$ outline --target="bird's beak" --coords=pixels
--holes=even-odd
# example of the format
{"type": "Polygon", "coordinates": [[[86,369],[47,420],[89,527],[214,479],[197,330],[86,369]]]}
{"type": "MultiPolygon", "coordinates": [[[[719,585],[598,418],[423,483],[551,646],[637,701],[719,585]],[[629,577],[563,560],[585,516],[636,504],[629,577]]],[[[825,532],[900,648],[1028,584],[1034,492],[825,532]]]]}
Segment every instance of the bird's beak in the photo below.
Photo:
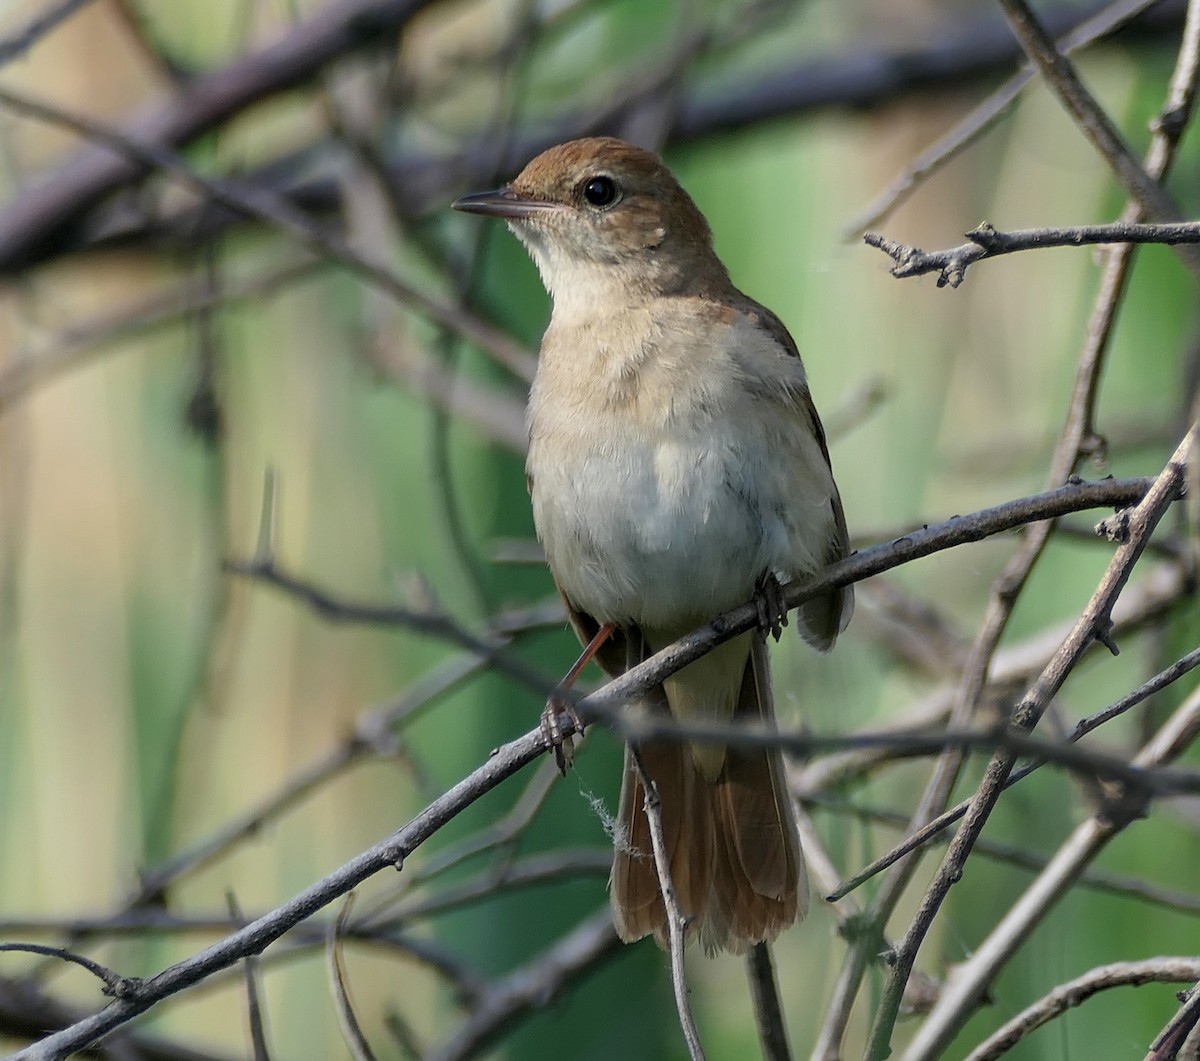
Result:
{"type": "Polygon", "coordinates": [[[523,197],[510,187],[506,186],[497,190],[466,195],[456,200],[451,204],[452,208],[470,213],[503,218],[525,218],[555,209],[556,204],[541,200],[537,200],[523,197]]]}

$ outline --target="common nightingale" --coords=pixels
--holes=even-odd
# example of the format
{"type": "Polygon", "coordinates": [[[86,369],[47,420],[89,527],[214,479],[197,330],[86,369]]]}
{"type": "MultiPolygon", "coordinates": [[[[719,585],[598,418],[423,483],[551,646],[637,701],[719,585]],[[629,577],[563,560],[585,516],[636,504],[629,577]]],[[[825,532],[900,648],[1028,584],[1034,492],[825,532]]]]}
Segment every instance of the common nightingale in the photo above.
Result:
{"type": "MultiPolygon", "coordinates": [[[[823,433],[797,348],[777,316],[735,288],[713,248],[710,226],[691,198],[654,154],[618,139],[599,137],[566,142],[539,155],[506,187],[456,200],[459,210],[503,218],[529,251],[554,302],[529,400],[527,477],[535,525],[572,624],[584,644],[612,626],[595,658],[613,676],[726,610],[756,597],[767,628],[785,620],[778,583],[814,574],[848,553],[846,524],[823,433]]],[[[806,872],[778,749],[656,739],[638,745],[647,771],[659,792],[669,871],[690,931],[707,950],[743,951],[804,917],[809,902],[806,872]]],[[[773,715],[765,636],[754,630],[726,642],[647,693],[639,708],[685,720],[769,723],[773,715]]],[[[627,942],[652,934],[665,947],[668,933],[638,773],[627,748],[611,885],[615,926],[627,942]]],[[[798,611],[799,633],[817,650],[828,650],[851,617],[852,592],[840,588],[806,603],[798,611]]]]}

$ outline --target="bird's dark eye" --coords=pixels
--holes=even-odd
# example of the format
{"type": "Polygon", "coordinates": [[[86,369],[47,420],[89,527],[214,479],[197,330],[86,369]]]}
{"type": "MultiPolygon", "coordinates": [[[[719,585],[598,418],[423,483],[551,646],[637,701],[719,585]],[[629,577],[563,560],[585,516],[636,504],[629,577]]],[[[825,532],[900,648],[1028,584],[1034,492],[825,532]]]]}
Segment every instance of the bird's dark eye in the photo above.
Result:
{"type": "Polygon", "coordinates": [[[606,207],[616,201],[618,193],[617,185],[611,177],[604,175],[600,175],[587,180],[582,189],[582,195],[585,201],[595,207],[606,207]]]}

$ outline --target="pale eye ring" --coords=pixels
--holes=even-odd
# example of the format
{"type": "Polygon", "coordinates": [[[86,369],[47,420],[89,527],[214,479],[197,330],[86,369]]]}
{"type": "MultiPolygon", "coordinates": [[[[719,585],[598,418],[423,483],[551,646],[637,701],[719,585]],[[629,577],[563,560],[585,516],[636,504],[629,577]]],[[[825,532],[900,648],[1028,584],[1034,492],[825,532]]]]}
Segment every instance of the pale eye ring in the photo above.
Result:
{"type": "Polygon", "coordinates": [[[607,175],[601,174],[587,179],[583,184],[581,190],[582,197],[589,205],[599,208],[604,208],[612,205],[618,199],[618,189],[615,181],[607,175]]]}

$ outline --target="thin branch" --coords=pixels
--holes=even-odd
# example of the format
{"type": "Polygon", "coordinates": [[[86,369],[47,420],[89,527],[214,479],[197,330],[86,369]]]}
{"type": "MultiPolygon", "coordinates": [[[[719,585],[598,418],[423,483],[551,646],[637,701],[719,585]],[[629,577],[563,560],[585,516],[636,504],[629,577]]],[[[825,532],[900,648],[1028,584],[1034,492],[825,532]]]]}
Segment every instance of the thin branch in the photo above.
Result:
{"type": "Polygon", "coordinates": [[[838,749],[878,747],[887,749],[892,758],[923,757],[948,749],[991,752],[1004,757],[1037,756],[1088,779],[1116,782],[1147,796],[1200,794],[1200,770],[1146,768],[1129,762],[1125,756],[1036,738],[1017,725],[998,725],[986,729],[906,731],[893,730],[823,735],[802,731],[780,731],[766,726],[682,721],[669,718],[646,720],[629,713],[612,713],[593,704],[590,697],[579,702],[580,713],[600,716],[619,734],[635,741],[669,739],[757,748],[778,748],[794,756],[802,757],[838,749]]]}
{"type": "MultiPolygon", "coordinates": [[[[1143,500],[1126,514],[1126,538],[1116,551],[1105,574],[1067,639],[1012,714],[1012,727],[1024,732],[1030,732],[1088,647],[1109,637],[1112,607],[1127,582],[1147,540],[1187,477],[1185,471],[1200,435],[1200,425],[1194,423],[1143,500]]],[[[1007,749],[994,755],[973,798],[972,805],[922,900],[910,927],[897,948],[868,1045],[867,1057],[880,1061],[890,1053],[890,1041],[906,983],[918,951],[933,920],[954,883],[961,878],[963,864],[1012,771],[1016,756],[1007,749]]]]}
{"type": "MultiPolygon", "coordinates": [[[[736,85],[699,83],[684,88],[667,143],[680,143],[769,120],[833,106],[871,107],[905,94],[1008,71],[1021,53],[1010,32],[989,12],[955,19],[941,15],[919,43],[898,49],[871,45],[755,73],[736,85]]],[[[331,62],[390,39],[430,0],[344,0],[328,4],[309,20],[284,30],[272,43],[221,68],[193,78],[185,89],[121,125],[132,139],[180,148],[276,93],[307,83],[331,62]]],[[[146,167],[127,158],[116,158],[97,145],[89,145],[0,213],[0,272],[14,273],[88,243],[82,221],[99,201],[140,178],[146,167]]],[[[389,176],[408,216],[419,215],[446,201],[446,190],[474,186],[496,164],[495,144],[479,137],[456,155],[433,157],[406,152],[391,163],[389,176]]],[[[295,177],[304,168],[276,158],[259,174],[300,209],[318,213],[339,209],[343,189],[337,178],[295,177]]],[[[538,132],[517,137],[502,164],[512,172],[545,146],[592,131],[595,111],[560,113],[538,132]]],[[[1139,34],[1175,39],[1183,8],[1182,0],[1163,0],[1122,30],[1123,41],[1139,34]]],[[[1059,34],[1107,6],[1097,2],[1081,13],[1075,5],[1063,3],[1044,11],[1043,21],[1059,34]]],[[[625,102],[625,115],[658,105],[663,85],[652,79],[641,94],[625,102]]],[[[125,236],[146,239],[155,234],[144,229],[125,236]]],[[[621,125],[621,116],[608,113],[608,126],[621,125]]],[[[194,238],[195,227],[181,224],[194,238]]]]}
{"type": "Polygon", "coordinates": [[[898,263],[890,270],[893,277],[904,278],[938,272],[937,286],[957,287],[962,283],[967,267],[980,260],[1028,250],[1091,245],[1130,244],[1200,244],[1200,222],[1187,221],[1175,223],[1153,224],[1118,221],[1106,224],[1002,231],[985,222],[965,234],[971,242],[952,248],[931,252],[894,241],[876,232],[866,232],[862,238],[865,243],[882,251],[898,263]]]}
{"type": "MultiPolygon", "coordinates": [[[[1010,106],[1033,79],[1033,67],[1027,63],[911,162],[844,228],[844,239],[850,240],[882,222],[926,180],[997,124],[1010,106]]],[[[1057,41],[1057,48],[1066,55],[1108,36],[1126,22],[1154,4],[1156,0],[1117,0],[1079,23],[1057,41]]]]}
{"type": "Polygon", "coordinates": [[[575,849],[558,849],[548,853],[531,855],[515,860],[502,860],[499,865],[486,869],[474,877],[454,884],[430,896],[399,903],[374,916],[369,925],[385,930],[393,929],[408,921],[440,914],[486,900],[500,892],[578,877],[607,877],[611,867],[612,848],[584,847],[575,849]]]}
{"type": "Polygon", "coordinates": [[[480,1056],[520,1014],[548,1006],[575,980],[623,952],[625,948],[617,936],[608,908],[583,922],[535,959],[496,982],[472,1010],[471,1015],[449,1041],[425,1055],[423,1061],[463,1061],[480,1056]]]}
{"type": "Polygon", "coordinates": [[[544,754],[549,749],[540,727],[496,750],[486,762],[425,808],[405,826],[312,885],[281,906],[210,947],[143,982],[131,996],[117,1000],[99,1012],[14,1054],[11,1061],[55,1061],[121,1026],[159,1002],[236,963],[247,954],[259,952],[296,925],[380,871],[402,868],[406,858],[433,834],[487,792],[544,754]]]}
{"type": "MultiPolygon", "coordinates": [[[[1026,889],[966,961],[953,968],[936,1003],[904,1055],[905,1061],[929,1061],[942,1055],[947,1044],[966,1021],[1006,963],[1111,839],[1145,812],[1145,803],[1138,795],[1119,790],[1108,797],[1094,816],[1078,826],[1061,846],[1044,870],[1026,889]]],[[[1136,755],[1133,763],[1140,768],[1157,768],[1177,758],[1192,743],[1200,729],[1200,690],[1195,690],[1136,755]]]]}
{"type": "Polygon", "coordinates": [[[764,1061],[791,1061],[792,1055],[789,1045],[770,945],[763,941],[752,946],[747,959],[747,967],[756,1022],[764,1061]]]}
{"type": "Polygon", "coordinates": [[[379,605],[344,601],[326,590],[282,570],[271,557],[259,557],[251,560],[230,560],[224,566],[227,572],[249,577],[279,589],[309,605],[315,613],[328,621],[408,629],[419,634],[436,638],[469,650],[495,668],[545,696],[556,687],[554,680],[506,650],[510,640],[475,635],[444,613],[417,609],[402,605],[379,605]]]}
{"type": "MultiPolygon", "coordinates": [[[[1193,916],[1200,916],[1200,894],[1162,887],[1137,877],[1089,869],[1078,878],[1078,884],[1085,888],[1135,900],[1193,916]]],[[[865,806],[839,797],[801,791],[797,796],[803,805],[852,816],[868,822],[904,829],[909,818],[903,813],[865,806]]],[[[1044,871],[1050,857],[1012,844],[980,839],[973,850],[980,856],[1008,865],[1036,872],[1044,871]]],[[[836,874],[820,878],[827,893],[833,893],[840,881],[836,874]]],[[[933,841],[948,841],[948,837],[940,836],[933,841]]],[[[849,896],[839,900],[839,904],[849,901],[849,896]]]]}
{"type": "Polygon", "coordinates": [[[630,751],[644,794],[643,810],[646,816],[667,924],[672,986],[681,1029],[692,1061],[704,1061],[705,1055],[691,1010],[684,966],[685,948],[685,933],[691,919],[681,908],[670,873],[670,856],[667,851],[661,811],[661,801],[656,785],[649,775],[642,757],[636,745],[630,744],[630,751]]]}
{"type": "Polygon", "coordinates": [[[0,67],[21,56],[62,23],[92,1],[90,0],[58,0],[58,2],[49,4],[46,8],[33,17],[26,25],[0,41],[0,67]]]}
{"type": "Polygon", "coordinates": [[[355,896],[352,891],[345,899],[342,908],[330,929],[326,949],[327,966],[334,994],[335,1006],[345,1041],[354,1061],[375,1061],[375,1056],[356,1016],[350,997],[342,950],[342,941],[347,927],[355,896]]]}
{"type": "Polygon", "coordinates": [[[1152,1043],[1144,1061],[1175,1061],[1189,1036],[1200,1023],[1200,982],[1197,982],[1189,992],[1180,994],[1184,1005],[1152,1043]]]}
{"type": "MultiPolygon", "coordinates": [[[[266,1038],[265,1025],[259,987],[259,959],[257,955],[249,954],[242,960],[243,974],[246,993],[249,1029],[254,1061],[270,1061],[270,1054],[266,1038]]],[[[244,927],[245,921],[233,892],[229,890],[226,894],[230,917],[237,927],[244,927]]]]}
{"type": "Polygon", "coordinates": [[[141,982],[137,977],[126,977],[91,959],[63,948],[41,944],[27,943],[0,943],[0,952],[32,953],[55,958],[75,964],[85,969],[103,982],[103,994],[118,999],[125,998],[135,994],[140,990],[141,982]]]}
{"type": "Polygon", "coordinates": [[[103,122],[81,116],[7,88],[0,88],[0,106],[41,122],[65,128],[146,169],[161,172],[209,201],[282,231],[319,256],[342,267],[428,319],[479,345],[512,373],[526,381],[532,380],[535,362],[529,351],[489,322],[457,306],[409,285],[390,269],[357,253],[344,238],[328,231],[276,195],[243,182],[211,179],[198,173],[178,154],[147,139],[132,137],[103,122]]]}
{"type": "MultiPolygon", "coordinates": [[[[442,875],[479,855],[499,850],[513,849],[533,821],[561,775],[554,764],[547,763],[540,766],[506,815],[455,844],[445,847],[429,858],[412,875],[413,884],[423,884],[442,875]]],[[[380,917],[392,909],[395,898],[388,898],[373,911],[373,916],[380,917]]]]}
{"type": "MultiPolygon", "coordinates": [[[[1073,743],[1102,724],[1124,713],[1169,685],[1200,664],[1200,649],[1196,649],[1153,676],[1130,693],[1078,723],[1066,739],[1066,743],[1073,743]]],[[[971,800],[967,799],[941,814],[926,825],[906,837],[902,842],[843,883],[827,897],[829,901],[836,902],[905,855],[933,840],[949,826],[961,819],[970,807],[971,800]]],[[[1005,783],[1004,788],[1008,789],[1044,765],[1045,761],[1035,759],[1013,773],[1005,783]]]]}
{"type": "Polygon", "coordinates": [[[1150,983],[1175,983],[1200,981],[1200,959],[1192,957],[1159,957],[1140,961],[1121,962],[1099,967],[1055,988],[1044,997],[1007,1022],[967,1056],[964,1061],[995,1061],[1038,1028],[1102,991],[1121,986],[1139,986],[1150,983]]]}
{"type": "MultiPolygon", "coordinates": [[[[1060,101],[1133,198],[1147,215],[1162,221],[1180,221],[1177,204],[1155,176],[1137,159],[1108,115],[1098,104],[1079,78],[1072,63],[1058,51],[1052,38],[1024,0],[998,0],[1020,43],[1060,101]]],[[[1180,253],[1181,260],[1195,271],[1200,267],[1200,255],[1180,253]]]]}
{"type": "MultiPolygon", "coordinates": [[[[369,918],[361,918],[344,932],[346,938],[356,941],[375,942],[386,936],[393,941],[404,926],[414,921],[463,908],[492,898],[501,892],[577,878],[606,878],[611,866],[612,848],[598,846],[560,849],[521,857],[425,897],[410,899],[369,918]]],[[[0,917],[0,936],[19,936],[54,934],[98,935],[107,939],[152,934],[197,934],[226,933],[241,927],[245,923],[217,913],[173,913],[158,906],[143,906],[109,915],[54,917],[0,917]]],[[[313,932],[327,937],[328,927],[318,919],[311,921],[313,932]]],[[[311,941],[301,925],[293,933],[305,941],[311,941]]]]}

